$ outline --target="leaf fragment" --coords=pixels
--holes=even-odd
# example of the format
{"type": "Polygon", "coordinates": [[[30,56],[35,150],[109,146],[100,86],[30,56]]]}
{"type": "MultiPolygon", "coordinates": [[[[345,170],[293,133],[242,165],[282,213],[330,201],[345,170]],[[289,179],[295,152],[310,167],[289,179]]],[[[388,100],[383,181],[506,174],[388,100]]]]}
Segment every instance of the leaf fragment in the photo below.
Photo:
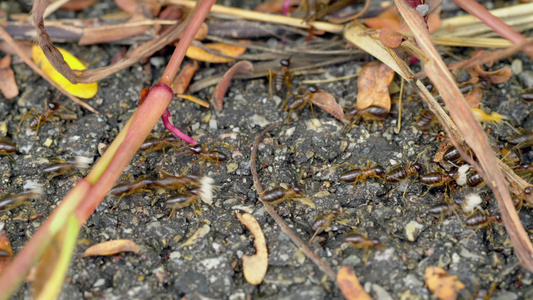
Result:
{"type": "Polygon", "coordinates": [[[342,107],[336,101],[335,97],[331,94],[322,90],[320,90],[312,95],[312,103],[326,111],[339,120],[344,122],[344,112],[342,107]]]}
{"type": "Polygon", "coordinates": [[[251,62],[247,61],[240,61],[233,66],[226,72],[221,80],[217,85],[213,93],[211,101],[217,112],[220,112],[222,109],[224,96],[228,88],[232,78],[236,74],[245,74],[250,75],[253,71],[253,66],[251,62]]]}
{"type": "MultiPolygon", "coordinates": [[[[188,58],[200,61],[215,63],[226,63],[231,62],[236,60],[233,58],[228,58],[216,55],[206,51],[199,47],[192,45],[187,49],[186,55],[188,58]]],[[[209,44],[204,44],[204,46],[208,48],[216,51],[224,55],[235,57],[242,55],[246,51],[246,47],[240,46],[231,45],[222,43],[211,43],[209,44]]]]}
{"type": "Polygon", "coordinates": [[[183,248],[194,244],[199,240],[205,236],[210,232],[210,226],[207,224],[205,224],[197,230],[194,234],[181,245],[177,248],[178,250],[183,248]]]}
{"type": "Polygon", "coordinates": [[[441,300],[452,300],[457,299],[458,293],[461,290],[465,288],[464,284],[460,281],[459,281],[457,276],[448,274],[443,268],[439,267],[428,267],[425,271],[425,282],[431,292],[441,300]]]}
{"type": "Polygon", "coordinates": [[[263,280],[266,274],[268,266],[268,255],[265,237],[259,224],[253,215],[247,213],[240,215],[242,214],[237,213],[238,218],[251,232],[254,236],[254,245],[256,249],[256,254],[251,256],[245,255],[242,256],[243,264],[243,270],[244,276],[247,282],[253,285],[259,285],[263,280]]]}
{"type": "Polygon", "coordinates": [[[17,96],[19,94],[19,90],[15,80],[14,73],[10,66],[11,62],[11,56],[7,54],[4,58],[0,59],[0,89],[5,98],[10,99],[17,96]]]}
{"type": "Polygon", "coordinates": [[[3,270],[8,266],[11,261],[13,257],[13,252],[11,244],[4,230],[0,230],[0,274],[2,274],[3,270]]]}
{"type": "MultiPolygon", "coordinates": [[[[385,10],[376,17],[369,18],[363,19],[363,23],[367,26],[374,29],[380,29],[389,28],[395,31],[402,33],[409,33],[410,31],[403,21],[400,15],[396,6],[392,5],[385,10]]],[[[430,33],[436,31],[440,26],[442,22],[440,18],[441,7],[439,5],[431,14],[428,20],[428,24],[430,33]]]]}
{"type": "Polygon", "coordinates": [[[196,60],[191,63],[189,63],[183,66],[181,71],[179,73],[174,80],[172,85],[173,91],[176,94],[184,94],[188,87],[198,68],[198,64],[196,60]]]}
{"type": "MultiPolygon", "coordinates": [[[[381,108],[387,111],[390,111],[391,105],[391,101],[389,91],[389,86],[394,76],[394,71],[386,65],[377,61],[373,61],[365,65],[360,72],[357,82],[359,92],[357,98],[356,106],[359,111],[362,111],[372,106],[381,108]]],[[[377,119],[370,114],[364,114],[363,117],[366,120],[377,119]]]]}
{"type": "Polygon", "coordinates": [[[34,286],[33,299],[56,299],[64,282],[65,278],[76,243],[79,231],[78,221],[73,214],[68,219],[63,228],[54,236],[52,241],[41,258],[33,282],[34,286]]]}
{"type": "MultiPolygon", "coordinates": [[[[66,90],[71,94],[80,98],[88,99],[94,97],[98,90],[98,83],[94,82],[94,83],[85,84],[83,83],[73,84],[56,70],[50,63],[40,47],[35,44],[32,48],[32,60],[55,82],[66,90]]],[[[70,68],[80,70],[86,69],[86,67],[74,56],[63,48],[57,48],[64,58],[70,68]]]]}
{"type": "Polygon", "coordinates": [[[97,1],[95,0],[71,0],[61,6],[60,9],[70,11],[78,11],[88,7],[92,5],[97,1]]]}
{"type": "Polygon", "coordinates": [[[109,256],[125,252],[131,252],[137,254],[140,250],[138,245],[134,242],[130,240],[124,239],[119,239],[100,243],[92,246],[87,249],[84,253],[83,257],[96,256],[109,256]]]}
{"type": "Polygon", "coordinates": [[[370,300],[372,299],[366,292],[363,287],[360,283],[352,268],[347,266],[343,266],[337,274],[337,282],[340,289],[346,299],[351,300],[370,300]]]}
{"type": "Polygon", "coordinates": [[[381,30],[379,34],[379,38],[383,45],[387,47],[394,48],[395,48],[399,47],[402,42],[405,38],[401,33],[397,32],[392,29],[389,28],[385,28],[381,30]]]}

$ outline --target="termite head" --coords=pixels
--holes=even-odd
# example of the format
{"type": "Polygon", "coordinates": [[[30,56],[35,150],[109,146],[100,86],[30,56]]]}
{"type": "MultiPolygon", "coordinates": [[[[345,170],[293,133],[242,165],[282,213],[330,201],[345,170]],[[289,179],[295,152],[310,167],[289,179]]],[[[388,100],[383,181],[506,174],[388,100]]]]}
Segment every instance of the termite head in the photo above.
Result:
{"type": "Polygon", "coordinates": [[[202,153],[202,149],[203,150],[201,145],[198,145],[189,147],[188,148],[191,152],[195,154],[199,154],[202,153]]]}
{"type": "Polygon", "coordinates": [[[348,120],[352,119],[359,114],[359,109],[358,109],[354,107],[355,108],[353,108],[349,110],[348,111],[345,116],[348,120]]]}
{"type": "Polygon", "coordinates": [[[290,65],[290,58],[288,59],[284,59],[280,60],[280,65],[283,67],[289,67],[290,65]]]}
{"type": "Polygon", "coordinates": [[[312,85],[308,87],[308,91],[311,93],[315,93],[319,91],[319,88],[317,87],[318,86],[312,85]]]}
{"type": "Polygon", "coordinates": [[[298,186],[294,186],[293,189],[293,191],[297,194],[303,194],[304,192],[303,188],[302,188],[298,186]]]}
{"type": "Polygon", "coordinates": [[[417,162],[417,163],[412,164],[411,166],[416,172],[420,174],[423,170],[424,169],[422,164],[417,162]]]}
{"type": "Polygon", "coordinates": [[[48,108],[51,110],[55,110],[59,109],[60,106],[58,106],[60,105],[54,102],[50,102],[49,104],[48,102],[48,108]]]}

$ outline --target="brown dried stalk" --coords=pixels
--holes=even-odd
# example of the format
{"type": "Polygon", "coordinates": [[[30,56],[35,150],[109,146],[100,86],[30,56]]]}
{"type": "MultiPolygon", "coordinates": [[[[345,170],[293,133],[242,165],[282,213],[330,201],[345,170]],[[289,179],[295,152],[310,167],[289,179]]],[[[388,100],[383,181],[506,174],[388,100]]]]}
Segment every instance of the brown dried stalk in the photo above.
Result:
{"type": "Polygon", "coordinates": [[[499,161],[495,156],[481,127],[473,115],[457,86],[453,77],[432,44],[424,22],[418,13],[402,0],[395,0],[397,7],[413,33],[420,47],[427,57],[424,67],[429,77],[435,85],[449,110],[451,116],[466,141],[477,157],[481,168],[478,172],[483,173],[485,181],[492,189],[497,199],[503,221],[522,265],[529,271],[533,271],[533,247],[522,225],[512,202],[507,185],[499,167],[499,161]]]}
{"type": "MultiPolygon", "coordinates": [[[[299,249],[333,280],[336,280],[336,273],[330,266],[308,247],[306,243],[303,241],[293,232],[270,204],[263,202],[265,209],[276,222],[284,233],[294,242],[299,249]]],[[[258,178],[256,163],[257,152],[259,144],[264,134],[276,127],[278,124],[277,122],[270,125],[257,136],[254,141],[251,155],[250,164],[255,189],[261,195],[264,191],[258,178]]]]}

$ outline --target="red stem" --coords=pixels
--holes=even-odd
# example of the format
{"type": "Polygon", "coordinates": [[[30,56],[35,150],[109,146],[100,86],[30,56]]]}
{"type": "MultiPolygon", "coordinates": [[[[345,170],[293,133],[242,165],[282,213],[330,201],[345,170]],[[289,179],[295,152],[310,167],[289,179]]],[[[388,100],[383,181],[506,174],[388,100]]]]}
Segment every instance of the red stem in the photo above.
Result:
{"type": "Polygon", "coordinates": [[[188,143],[194,146],[198,144],[198,142],[191,137],[187,135],[181,131],[170,122],[170,119],[171,115],[168,109],[168,107],[162,115],[161,118],[163,122],[165,127],[179,138],[188,143]]]}

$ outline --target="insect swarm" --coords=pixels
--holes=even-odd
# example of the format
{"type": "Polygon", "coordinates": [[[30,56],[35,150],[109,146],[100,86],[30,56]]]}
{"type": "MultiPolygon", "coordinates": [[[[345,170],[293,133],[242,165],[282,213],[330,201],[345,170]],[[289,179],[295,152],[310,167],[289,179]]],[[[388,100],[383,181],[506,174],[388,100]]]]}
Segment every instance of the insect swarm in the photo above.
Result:
{"type": "Polygon", "coordinates": [[[41,124],[47,121],[52,121],[55,125],[62,136],[65,136],[60,129],[57,122],[53,117],[58,117],[63,120],[77,120],[77,115],[69,111],[64,108],[60,108],[60,105],[54,102],[49,102],[51,103],[46,104],[46,109],[42,112],[32,108],[22,116],[21,120],[17,129],[15,136],[17,136],[20,130],[22,123],[29,117],[31,117],[29,124],[29,128],[36,130],[34,140],[37,137],[41,124]],[[69,114],[64,114],[57,112],[60,110],[64,110],[71,113],[69,114]]]}

